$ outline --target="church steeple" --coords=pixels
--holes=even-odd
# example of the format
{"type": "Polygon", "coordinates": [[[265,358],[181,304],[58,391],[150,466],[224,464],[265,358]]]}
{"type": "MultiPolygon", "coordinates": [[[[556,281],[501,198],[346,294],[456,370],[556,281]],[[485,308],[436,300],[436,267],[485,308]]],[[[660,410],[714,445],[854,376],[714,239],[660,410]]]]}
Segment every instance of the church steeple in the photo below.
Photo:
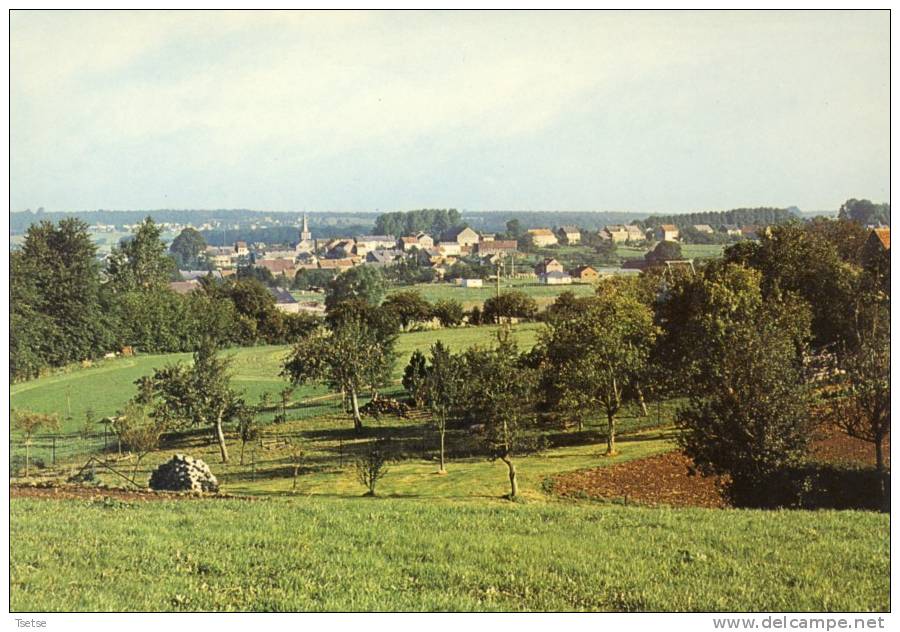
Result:
{"type": "Polygon", "coordinates": [[[302,225],[302,229],[300,234],[300,238],[301,242],[306,242],[311,241],[311,232],[309,231],[307,215],[304,213],[302,225]]]}

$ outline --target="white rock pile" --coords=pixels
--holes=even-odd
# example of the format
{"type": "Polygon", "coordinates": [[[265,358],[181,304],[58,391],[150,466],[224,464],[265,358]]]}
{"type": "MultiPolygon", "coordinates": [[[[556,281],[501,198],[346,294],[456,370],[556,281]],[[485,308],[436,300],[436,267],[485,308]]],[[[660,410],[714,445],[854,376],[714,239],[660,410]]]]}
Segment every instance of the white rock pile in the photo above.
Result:
{"type": "Polygon", "coordinates": [[[205,462],[187,455],[177,454],[171,459],[160,465],[151,475],[149,483],[150,488],[156,490],[208,492],[217,492],[219,488],[217,480],[205,462]]]}

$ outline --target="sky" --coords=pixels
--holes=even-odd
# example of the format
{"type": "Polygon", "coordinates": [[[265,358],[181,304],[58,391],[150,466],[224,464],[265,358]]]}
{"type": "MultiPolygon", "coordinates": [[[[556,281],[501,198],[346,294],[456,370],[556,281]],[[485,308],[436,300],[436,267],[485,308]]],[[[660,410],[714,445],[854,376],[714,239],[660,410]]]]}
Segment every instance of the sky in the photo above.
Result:
{"type": "Polygon", "coordinates": [[[239,208],[279,211],[377,211],[451,207],[468,210],[533,210],[679,212],[765,206],[835,209],[849,197],[889,200],[889,13],[879,12],[71,12],[11,11],[11,209],[82,210],[96,209],[239,208]]]}

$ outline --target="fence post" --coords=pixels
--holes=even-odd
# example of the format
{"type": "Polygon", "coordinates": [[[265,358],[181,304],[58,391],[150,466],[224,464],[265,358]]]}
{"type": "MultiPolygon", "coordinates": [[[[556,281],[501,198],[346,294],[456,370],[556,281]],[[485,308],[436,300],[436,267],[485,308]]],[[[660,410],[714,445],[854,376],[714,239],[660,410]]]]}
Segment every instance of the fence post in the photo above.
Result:
{"type": "Polygon", "coordinates": [[[56,465],[56,435],[52,435],[51,440],[52,442],[51,465],[54,466],[56,465]]]}
{"type": "Polygon", "coordinates": [[[342,437],[339,437],[339,465],[342,469],[344,464],[343,459],[343,442],[342,437]]]}

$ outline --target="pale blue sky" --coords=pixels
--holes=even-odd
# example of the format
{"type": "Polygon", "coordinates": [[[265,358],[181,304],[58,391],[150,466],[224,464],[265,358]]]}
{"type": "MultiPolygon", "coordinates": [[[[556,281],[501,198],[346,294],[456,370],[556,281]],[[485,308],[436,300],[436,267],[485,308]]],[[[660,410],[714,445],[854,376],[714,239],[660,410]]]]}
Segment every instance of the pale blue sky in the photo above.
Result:
{"type": "Polygon", "coordinates": [[[248,208],[278,210],[397,210],[425,207],[672,212],[770,205],[830,210],[849,197],[889,198],[889,24],[887,12],[459,13],[50,13],[13,11],[11,19],[11,209],[248,208]]]}

